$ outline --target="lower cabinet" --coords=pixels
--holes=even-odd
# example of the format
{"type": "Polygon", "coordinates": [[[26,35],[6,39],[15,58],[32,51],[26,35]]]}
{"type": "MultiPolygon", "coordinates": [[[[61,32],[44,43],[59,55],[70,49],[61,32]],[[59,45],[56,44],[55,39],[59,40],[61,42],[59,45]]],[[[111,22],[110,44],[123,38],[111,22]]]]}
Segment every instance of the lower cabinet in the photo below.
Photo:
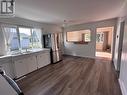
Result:
{"type": "Polygon", "coordinates": [[[19,59],[15,59],[13,60],[15,71],[15,78],[18,78],[23,76],[33,71],[37,70],[37,69],[45,66],[49,64],[50,64],[50,53],[48,52],[44,53],[39,53],[35,55],[24,57],[19,59]]]}
{"type": "Polygon", "coordinates": [[[4,70],[5,70],[5,73],[10,77],[11,77],[13,80],[15,76],[14,73],[13,65],[11,61],[7,61],[9,62],[4,62],[0,63],[0,67],[4,70]]]}
{"type": "Polygon", "coordinates": [[[26,59],[18,59],[20,60],[16,60],[14,61],[15,71],[15,77],[18,78],[28,73],[28,65],[26,63],[26,59]]]}
{"type": "Polygon", "coordinates": [[[26,61],[28,68],[28,73],[32,72],[36,70],[37,70],[37,65],[36,56],[30,56],[32,57],[28,57],[26,60],[26,61]]]}
{"type": "Polygon", "coordinates": [[[37,55],[37,60],[38,68],[44,67],[45,66],[49,64],[50,64],[50,54],[48,53],[44,53],[37,55]]]}
{"type": "Polygon", "coordinates": [[[16,78],[18,78],[31,72],[38,69],[37,68],[36,56],[31,56],[29,57],[22,58],[18,60],[16,60],[14,61],[15,69],[16,78]]]}

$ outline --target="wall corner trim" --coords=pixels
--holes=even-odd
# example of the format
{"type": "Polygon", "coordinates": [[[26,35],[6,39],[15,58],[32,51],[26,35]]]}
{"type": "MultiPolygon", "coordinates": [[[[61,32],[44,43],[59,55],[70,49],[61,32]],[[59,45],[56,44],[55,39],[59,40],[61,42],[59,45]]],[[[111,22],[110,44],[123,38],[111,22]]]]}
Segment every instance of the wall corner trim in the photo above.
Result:
{"type": "Polygon", "coordinates": [[[123,82],[120,78],[119,81],[119,82],[122,93],[122,95],[127,95],[127,91],[123,82]]]}

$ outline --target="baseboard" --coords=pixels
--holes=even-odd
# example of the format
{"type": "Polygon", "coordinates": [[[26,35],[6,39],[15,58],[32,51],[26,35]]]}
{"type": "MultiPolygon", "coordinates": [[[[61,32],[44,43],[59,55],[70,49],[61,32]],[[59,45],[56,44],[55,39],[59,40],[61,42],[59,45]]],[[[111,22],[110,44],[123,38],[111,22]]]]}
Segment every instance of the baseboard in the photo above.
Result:
{"type": "Polygon", "coordinates": [[[95,59],[97,57],[93,56],[95,57],[91,56],[87,56],[79,55],[74,54],[76,55],[69,53],[71,54],[66,53],[62,55],[67,55],[71,56],[80,57],[88,58],[95,59]]]}
{"type": "Polygon", "coordinates": [[[122,95],[127,95],[127,91],[123,82],[123,80],[122,82],[119,78],[119,82],[122,93],[122,95]]]}

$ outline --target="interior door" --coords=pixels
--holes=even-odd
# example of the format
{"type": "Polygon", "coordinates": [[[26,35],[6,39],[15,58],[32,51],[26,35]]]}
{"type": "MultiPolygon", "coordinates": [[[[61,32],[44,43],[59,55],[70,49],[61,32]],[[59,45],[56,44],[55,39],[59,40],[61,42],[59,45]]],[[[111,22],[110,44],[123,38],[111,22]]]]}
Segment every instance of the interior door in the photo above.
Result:
{"type": "Polygon", "coordinates": [[[121,22],[120,37],[119,40],[119,47],[117,48],[119,48],[118,52],[119,50],[118,55],[117,67],[117,71],[120,71],[121,59],[122,50],[123,40],[124,32],[124,28],[125,22],[121,22]]]}
{"type": "MultiPolygon", "coordinates": [[[[120,72],[120,80],[123,86],[123,87],[127,87],[127,73],[126,75],[127,71],[127,20],[126,23],[124,31],[123,44],[122,53],[121,60],[121,64],[120,69],[121,67],[120,72]]],[[[125,91],[127,91],[126,88],[125,91]]],[[[126,95],[126,94],[125,93],[125,95],[126,95]]]]}
{"type": "Polygon", "coordinates": [[[118,71],[120,71],[120,65],[121,61],[120,63],[121,59],[122,46],[123,40],[124,27],[124,23],[126,22],[122,22],[118,23],[120,24],[118,27],[117,34],[116,32],[116,37],[115,50],[114,61],[115,69],[118,71]]]}

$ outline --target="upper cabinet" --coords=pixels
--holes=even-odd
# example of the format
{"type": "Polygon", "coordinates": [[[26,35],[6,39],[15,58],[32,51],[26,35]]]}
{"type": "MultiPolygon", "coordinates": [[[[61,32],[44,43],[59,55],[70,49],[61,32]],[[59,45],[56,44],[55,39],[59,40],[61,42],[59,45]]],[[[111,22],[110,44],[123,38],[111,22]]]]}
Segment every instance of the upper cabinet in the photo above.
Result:
{"type": "Polygon", "coordinates": [[[78,31],[75,31],[67,32],[66,37],[67,37],[67,41],[70,42],[83,43],[87,43],[91,41],[91,31],[89,30],[82,30],[78,31]]]}

